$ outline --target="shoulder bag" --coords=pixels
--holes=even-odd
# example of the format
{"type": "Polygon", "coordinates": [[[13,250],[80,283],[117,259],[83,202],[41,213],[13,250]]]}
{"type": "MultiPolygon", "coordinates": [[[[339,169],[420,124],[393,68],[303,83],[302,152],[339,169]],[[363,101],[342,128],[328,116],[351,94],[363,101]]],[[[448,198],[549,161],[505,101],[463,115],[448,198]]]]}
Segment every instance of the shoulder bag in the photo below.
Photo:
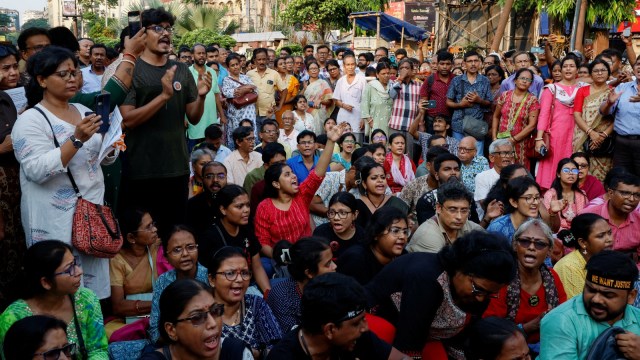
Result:
{"type": "MultiPolygon", "coordinates": [[[[496,137],[499,139],[508,138],[512,137],[511,133],[513,129],[521,111],[528,98],[529,94],[529,91],[521,101],[520,105],[517,110],[514,117],[511,120],[510,118],[507,126],[507,130],[503,132],[497,133],[496,137]]],[[[511,102],[513,103],[513,94],[511,102]]]]}
{"type": "MultiPolygon", "coordinates": [[[[241,108],[248,105],[255,103],[258,99],[258,95],[255,90],[252,91],[241,96],[236,97],[226,100],[233,104],[237,108],[241,108]]],[[[226,76],[231,80],[241,85],[242,86],[246,85],[234,79],[230,76],[226,76]]]]}
{"type": "MultiPolygon", "coordinates": [[[[67,174],[78,199],[73,219],[72,236],[72,245],[80,252],[84,254],[100,258],[112,258],[119,252],[123,244],[123,238],[119,228],[119,224],[112,211],[108,206],[100,205],[95,204],[82,198],[82,196],[68,166],[67,174]]],[[[49,125],[52,132],[53,141],[56,147],[60,147],[51,123],[45,113],[37,106],[33,108],[42,114],[49,125]]]]}
{"type": "MultiPolygon", "coordinates": [[[[466,109],[463,109],[463,131],[464,133],[477,139],[482,141],[488,132],[488,125],[486,121],[482,118],[478,119],[471,115],[465,115],[466,109]]],[[[464,95],[464,80],[460,79],[462,86],[462,92],[464,95]]]]}

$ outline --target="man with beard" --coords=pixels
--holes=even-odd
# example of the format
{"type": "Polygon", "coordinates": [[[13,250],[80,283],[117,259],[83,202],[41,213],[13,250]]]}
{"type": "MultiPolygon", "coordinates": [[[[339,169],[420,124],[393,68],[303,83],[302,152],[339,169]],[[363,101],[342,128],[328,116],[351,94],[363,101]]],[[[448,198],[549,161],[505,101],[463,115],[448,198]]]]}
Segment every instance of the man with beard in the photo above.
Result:
{"type": "Polygon", "coordinates": [[[338,359],[399,360],[409,358],[379,338],[369,330],[369,326],[365,317],[366,300],[364,288],[351,277],[334,272],[330,272],[313,278],[305,287],[299,304],[301,325],[292,330],[276,345],[270,350],[267,360],[308,360],[319,358],[331,360],[338,359]]]}
{"type": "Polygon", "coordinates": [[[191,50],[194,62],[189,68],[196,83],[200,77],[207,73],[212,77],[212,87],[208,94],[206,95],[203,114],[199,122],[195,125],[188,123],[187,133],[188,145],[188,151],[191,151],[194,146],[204,140],[205,130],[209,125],[221,122],[226,124],[226,119],[219,96],[220,92],[215,71],[206,65],[206,59],[207,55],[205,46],[201,44],[196,44],[191,50]],[[218,114],[220,117],[220,122],[218,119],[218,114]]]}
{"type": "Polygon", "coordinates": [[[419,226],[408,245],[406,249],[410,252],[428,252],[435,253],[441,250],[445,246],[452,243],[461,237],[474,230],[483,230],[481,226],[469,219],[469,215],[472,211],[473,199],[471,195],[457,178],[451,178],[454,179],[441,185],[437,190],[437,195],[436,214],[431,217],[425,222],[419,226]]]}
{"type": "Polygon", "coordinates": [[[367,53],[360,53],[358,56],[357,68],[356,69],[356,74],[360,74],[364,75],[366,70],[369,65],[370,62],[368,60],[367,53]]]}
{"type": "Polygon", "coordinates": [[[105,65],[107,50],[106,46],[103,44],[96,44],[90,47],[90,65],[81,69],[83,78],[82,93],[91,93],[99,91],[102,89],[101,84],[102,79],[105,69],[105,65]]]}
{"type": "Polygon", "coordinates": [[[421,105],[421,111],[416,119],[418,123],[424,122],[426,133],[430,134],[434,134],[433,125],[434,120],[437,115],[443,115],[450,116],[450,111],[447,105],[447,93],[453,76],[451,74],[453,55],[446,50],[438,51],[436,56],[437,62],[435,67],[436,71],[428,77],[423,83],[420,89],[420,100],[429,100],[435,103],[435,107],[430,107],[423,103],[421,105]]]}
{"type": "Polygon", "coordinates": [[[587,273],[583,294],[576,296],[554,309],[541,319],[541,343],[539,360],[577,360],[585,359],[596,339],[604,331],[614,326],[622,328],[625,332],[615,336],[615,343],[625,359],[640,359],[640,309],[631,306],[637,294],[633,284],[638,278],[638,270],[633,260],[625,254],[615,251],[602,251],[588,260],[586,266],[587,273]]]}
{"type": "Polygon", "coordinates": [[[202,116],[206,95],[211,91],[212,83],[211,75],[207,72],[199,78],[197,85],[187,66],[181,63],[168,60],[174,21],[174,17],[162,8],[144,10],[141,15],[142,25],[146,30],[145,49],[137,59],[131,89],[120,110],[123,116],[123,126],[127,131],[126,139],[127,153],[123,160],[123,172],[120,204],[125,208],[142,207],[148,209],[159,225],[159,234],[161,238],[166,237],[171,227],[184,221],[188,192],[189,171],[187,147],[184,138],[184,124],[182,120],[186,117],[192,124],[197,124],[202,116]]]}
{"type": "Polygon", "coordinates": [[[227,169],[221,162],[213,161],[204,165],[202,169],[203,191],[197,195],[188,200],[186,210],[186,214],[185,223],[193,229],[196,233],[196,239],[212,224],[218,211],[218,207],[215,198],[216,193],[223,187],[227,185],[227,169]]]}

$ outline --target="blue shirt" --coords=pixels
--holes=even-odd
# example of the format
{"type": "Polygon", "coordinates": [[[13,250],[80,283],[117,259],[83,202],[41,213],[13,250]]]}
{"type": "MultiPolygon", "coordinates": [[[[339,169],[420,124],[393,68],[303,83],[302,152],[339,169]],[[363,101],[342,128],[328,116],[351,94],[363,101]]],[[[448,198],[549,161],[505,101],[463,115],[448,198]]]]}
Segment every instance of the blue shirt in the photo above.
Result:
{"type": "Polygon", "coordinates": [[[605,322],[596,322],[585,309],[582,294],[579,294],[554,309],[542,318],[540,331],[541,339],[540,355],[537,360],[580,360],[585,359],[595,339],[605,330],[612,326],[616,326],[640,336],[640,310],[630,305],[626,305],[624,317],[612,325],[605,322]]]}
{"type": "Polygon", "coordinates": [[[476,155],[472,160],[469,165],[462,164],[461,169],[461,179],[466,188],[472,193],[476,192],[475,191],[475,177],[479,174],[489,169],[489,162],[485,157],[480,155],[476,155]]]}
{"type": "MultiPolygon", "coordinates": [[[[455,76],[451,81],[447,94],[447,98],[459,104],[467,93],[475,91],[482,99],[491,102],[493,98],[489,81],[484,75],[478,74],[475,82],[472,84],[468,81],[466,73],[459,76],[455,76]]],[[[476,103],[469,108],[457,109],[453,111],[451,130],[458,133],[463,133],[463,120],[464,116],[472,116],[477,119],[483,119],[484,113],[490,110],[490,107],[484,107],[476,103]]]]}
{"type": "Polygon", "coordinates": [[[218,79],[217,77],[219,87],[222,88],[224,78],[228,76],[229,72],[228,71],[222,64],[223,63],[218,63],[218,70],[219,68],[218,75],[218,79]]]}
{"type": "Polygon", "coordinates": [[[314,155],[313,160],[313,165],[311,169],[307,169],[305,165],[303,160],[302,155],[297,155],[287,160],[287,163],[297,177],[299,185],[308,177],[310,171],[314,169],[318,161],[319,157],[318,155],[314,155]]]}
{"type": "Polygon", "coordinates": [[[514,234],[516,230],[513,225],[509,214],[506,214],[499,217],[492,221],[487,228],[487,231],[492,233],[501,234],[511,243],[514,234]]]}
{"type": "MultiPolygon", "coordinates": [[[[539,75],[534,75],[534,79],[529,88],[529,92],[530,92],[539,98],[544,85],[544,81],[539,75]]],[[[506,91],[515,89],[515,73],[514,73],[502,82],[499,90],[498,95],[506,91]]]]}
{"type": "Polygon", "coordinates": [[[613,114],[617,109],[617,114],[615,114],[614,127],[615,132],[620,135],[640,135],[640,123],[638,119],[640,116],[640,103],[635,103],[629,102],[629,98],[637,94],[638,92],[638,85],[636,81],[619,84],[615,89],[615,93],[622,93],[619,99],[610,109],[610,114],[613,114]]]}

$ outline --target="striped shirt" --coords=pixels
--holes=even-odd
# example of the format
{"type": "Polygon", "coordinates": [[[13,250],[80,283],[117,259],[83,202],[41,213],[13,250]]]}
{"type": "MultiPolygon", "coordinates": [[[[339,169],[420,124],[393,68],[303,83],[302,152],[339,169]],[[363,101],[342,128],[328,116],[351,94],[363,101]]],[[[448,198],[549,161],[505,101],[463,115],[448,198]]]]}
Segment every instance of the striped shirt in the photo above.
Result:
{"type": "Polygon", "coordinates": [[[391,88],[390,95],[394,99],[392,112],[389,124],[389,128],[397,130],[407,131],[411,123],[418,114],[418,108],[420,97],[420,92],[421,84],[415,80],[411,80],[408,84],[403,82],[395,82],[391,88]]]}
{"type": "Polygon", "coordinates": [[[271,197],[264,200],[257,206],[255,221],[255,233],[260,243],[264,246],[269,246],[273,247],[278,241],[285,240],[294,243],[301,238],[307,236],[311,236],[310,217],[310,213],[309,209],[312,198],[320,186],[324,177],[319,177],[315,171],[311,171],[308,177],[300,186],[299,191],[294,197],[290,206],[289,210],[285,211],[276,208],[273,203],[271,197]]]}

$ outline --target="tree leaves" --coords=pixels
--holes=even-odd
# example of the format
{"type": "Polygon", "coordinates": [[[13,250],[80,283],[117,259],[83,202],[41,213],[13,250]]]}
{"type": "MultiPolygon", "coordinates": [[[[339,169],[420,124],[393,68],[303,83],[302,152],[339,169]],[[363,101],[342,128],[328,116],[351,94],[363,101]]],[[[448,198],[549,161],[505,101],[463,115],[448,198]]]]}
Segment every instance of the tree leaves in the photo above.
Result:
{"type": "MultiPolygon", "coordinates": [[[[608,24],[617,24],[624,21],[634,21],[635,17],[634,11],[635,5],[635,0],[588,0],[588,5],[586,19],[587,26],[591,26],[595,23],[608,24]]],[[[516,11],[534,8],[538,11],[546,10],[550,16],[560,19],[572,19],[575,10],[575,0],[517,0],[513,3],[516,11]]],[[[504,0],[499,2],[503,4],[504,0]]]]}

